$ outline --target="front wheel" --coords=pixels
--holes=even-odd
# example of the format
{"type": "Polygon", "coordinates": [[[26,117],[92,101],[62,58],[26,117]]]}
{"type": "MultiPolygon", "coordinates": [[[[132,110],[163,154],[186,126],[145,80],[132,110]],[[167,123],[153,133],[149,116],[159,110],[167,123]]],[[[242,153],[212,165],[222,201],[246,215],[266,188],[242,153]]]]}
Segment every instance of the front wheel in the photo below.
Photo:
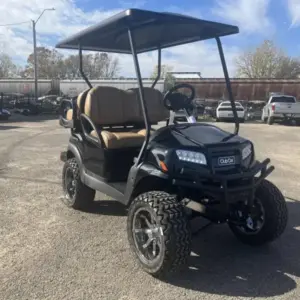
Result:
{"type": "Polygon", "coordinates": [[[175,270],[184,265],[191,252],[191,231],[189,222],[185,213],[184,208],[175,197],[165,192],[155,191],[151,191],[140,195],[133,201],[129,209],[127,225],[128,240],[131,248],[134,253],[137,260],[143,269],[148,273],[155,277],[162,277],[167,273],[175,270]]]}
{"type": "Polygon", "coordinates": [[[280,191],[275,185],[265,179],[258,187],[255,193],[255,198],[253,208],[249,214],[245,215],[245,211],[242,209],[236,212],[243,221],[243,225],[237,225],[233,223],[229,223],[230,228],[237,238],[246,244],[253,245],[262,245],[271,242],[280,236],[284,231],[286,227],[288,218],[288,212],[286,203],[284,197],[280,191]]]}
{"type": "Polygon", "coordinates": [[[81,181],[80,176],[80,169],[78,164],[75,158],[71,158],[65,162],[63,169],[62,176],[62,181],[64,194],[63,201],[67,206],[78,210],[87,208],[93,202],[95,195],[95,190],[94,190],[87,186],[81,181]]]}

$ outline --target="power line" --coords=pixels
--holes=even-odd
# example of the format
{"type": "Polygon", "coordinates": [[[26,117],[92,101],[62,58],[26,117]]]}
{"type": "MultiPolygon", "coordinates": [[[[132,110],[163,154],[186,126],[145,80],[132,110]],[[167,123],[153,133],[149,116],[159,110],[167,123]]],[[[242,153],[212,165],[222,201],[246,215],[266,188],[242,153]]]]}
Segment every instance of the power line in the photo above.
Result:
{"type": "Polygon", "coordinates": [[[17,23],[5,24],[0,24],[0,27],[9,26],[18,25],[26,23],[29,23],[31,21],[26,21],[17,23]]]}

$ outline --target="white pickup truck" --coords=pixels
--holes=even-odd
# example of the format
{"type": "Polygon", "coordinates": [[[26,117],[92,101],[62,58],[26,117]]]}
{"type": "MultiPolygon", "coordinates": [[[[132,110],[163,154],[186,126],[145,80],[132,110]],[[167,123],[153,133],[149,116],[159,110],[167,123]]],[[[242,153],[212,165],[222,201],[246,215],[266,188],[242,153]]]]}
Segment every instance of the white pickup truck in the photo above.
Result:
{"type": "Polygon", "coordinates": [[[297,102],[296,98],[292,96],[276,94],[275,95],[271,95],[267,103],[262,110],[262,121],[267,122],[270,126],[276,121],[281,121],[286,120],[295,121],[298,126],[300,125],[300,102],[297,102]]]}

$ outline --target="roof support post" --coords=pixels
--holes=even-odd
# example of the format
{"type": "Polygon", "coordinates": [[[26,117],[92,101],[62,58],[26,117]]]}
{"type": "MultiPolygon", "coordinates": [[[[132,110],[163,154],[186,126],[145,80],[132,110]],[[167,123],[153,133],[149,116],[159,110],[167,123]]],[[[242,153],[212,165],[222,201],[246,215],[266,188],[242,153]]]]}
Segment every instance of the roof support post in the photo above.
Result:
{"type": "Polygon", "coordinates": [[[234,134],[238,134],[239,130],[239,122],[235,104],[235,102],[233,94],[230,80],[227,67],[223,50],[221,41],[219,37],[216,37],[216,40],[218,48],[221,61],[222,65],[228,93],[229,99],[231,103],[232,108],[235,122],[235,129],[234,134]]]}
{"type": "Polygon", "coordinates": [[[153,83],[151,87],[154,88],[156,84],[160,78],[161,74],[161,48],[159,48],[158,51],[158,72],[154,82],[153,83]]]}
{"type": "Polygon", "coordinates": [[[128,36],[132,54],[136,73],[137,79],[138,81],[140,101],[144,118],[145,125],[146,129],[146,134],[145,141],[142,147],[135,165],[138,165],[140,162],[147,145],[149,141],[150,135],[150,126],[147,107],[145,102],[143,85],[142,80],[139,64],[139,63],[136,50],[134,37],[130,28],[128,30],[128,36]]]}
{"type": "Polygon", "coordinates": [[[89,87],[90,88],[94,87],[92,85],[84,73],[83,68],[83,62],[82,51],[82,47],[80,43],[79,46],[79,70],[81,75],[89,87]]]}

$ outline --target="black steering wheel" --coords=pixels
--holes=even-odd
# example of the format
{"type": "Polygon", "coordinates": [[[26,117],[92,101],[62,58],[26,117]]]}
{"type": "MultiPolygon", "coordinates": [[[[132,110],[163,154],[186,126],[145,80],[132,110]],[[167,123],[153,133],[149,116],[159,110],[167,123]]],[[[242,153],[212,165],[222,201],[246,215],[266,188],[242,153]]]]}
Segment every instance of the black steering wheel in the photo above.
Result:
{"type": "Polygon", "coordinates": [[[165,95],[163,101],[165,107],[169,110],[173,110],[175,111],[186,108],[187,109],[189,108],[195,96],[195,90],[193,86],[187,83],[183,83],[176,85],[169,90],[165,95]],[[182,93],[176,91],[182,88],[186,88],[190,90],[191,92],[190,96],[188,96],[182,93]]]}

